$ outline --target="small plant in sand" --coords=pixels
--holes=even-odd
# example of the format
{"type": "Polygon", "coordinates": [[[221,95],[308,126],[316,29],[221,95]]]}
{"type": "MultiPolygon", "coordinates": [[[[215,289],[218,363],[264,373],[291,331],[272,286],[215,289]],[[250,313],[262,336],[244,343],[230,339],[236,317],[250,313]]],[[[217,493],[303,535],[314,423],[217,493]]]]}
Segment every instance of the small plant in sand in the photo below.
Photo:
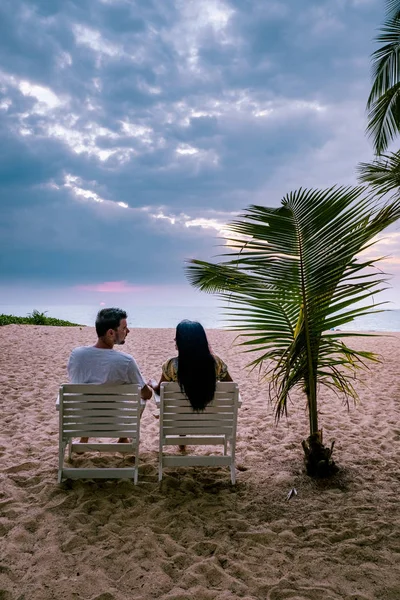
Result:
{"type": "Polygon", "coordinates": [[[25,317],[21,317],[13,315],[0,314],[0,326],[15,324],[24,325],[36,325],[59,326],[81,326],[81,325],[64,320],[45,316],[47,311],[41,312],[35,309],[25,317]]]}
{"type": "Polygon", "coordinates": [[[341,326],[359,316],[382,310],[381,304],[374,304],[370,297],[385,288],[385,276],[373,266],[376,261],[359,254],[372,245],[376,235],[400,217],[400,200],[383,204],[364,194],[363,188],[348,187],[323,190],[298,190],[284,197],[278,209],[251,205],[239,219],[228,226],[227,236],[230,249],[217,264],[192,259],[187,268],[188,278],[193,285],[207,292],[218,294],[223,301],[233,329],[240,331],[239,342],[249,351],[258,353],[249,366],[258,367],[270,383],[270,399],[275,403],[277,420],[286,413],[290,391],[299,387],[306,396],[309,419],[309,437],[302,442],[309,475],[325,476],[336,470],[331,455],[334,446],[324,447],[318,421],[318,405],[319,383],[327,386],[342,395],[346,403],[358,397],[352,383],[355,373],[369,360],[378,360],[373,353],[350,348],[345,342],[347,336],[362,335],[338,331],[341,326]]]}
{"type": "Polygon", "coordinates": [[[33,324],[39,325],[43,325],[45,324],[47,319],[46,315],[47,311],[41,312],[36,309],[35,309],[31,312],[33,313],[28,314],[28,318],[30,319],[33,324]]]}

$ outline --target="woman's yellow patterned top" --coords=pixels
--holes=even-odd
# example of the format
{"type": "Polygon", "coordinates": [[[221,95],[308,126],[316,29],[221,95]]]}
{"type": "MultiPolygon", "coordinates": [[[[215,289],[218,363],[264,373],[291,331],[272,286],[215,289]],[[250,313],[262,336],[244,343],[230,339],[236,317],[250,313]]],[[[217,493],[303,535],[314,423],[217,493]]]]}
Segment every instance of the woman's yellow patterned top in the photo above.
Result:
{"type": "MultiPolygon", "coordinates": [[[[177,382],[178,362],[178,357],[174,357],[165,362],[162,367],[162,374],[163,378],[167,381],[177,382]]],[[[218,380],[224,379],[228,371],[227,365],[217,356],[213,355],[214,361],[215,359],[216,378],[218,380]]]]}

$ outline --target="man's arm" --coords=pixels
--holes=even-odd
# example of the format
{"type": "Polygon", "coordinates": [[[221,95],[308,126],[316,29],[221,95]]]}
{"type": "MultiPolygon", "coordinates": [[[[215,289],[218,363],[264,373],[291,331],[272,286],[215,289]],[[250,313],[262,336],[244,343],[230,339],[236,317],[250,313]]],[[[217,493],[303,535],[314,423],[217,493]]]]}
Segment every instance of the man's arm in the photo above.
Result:
{"type": "Polygon", "coordinates": [[[129,366],[128,375],[128,379],[127,383],[138,383],[141,387],[141,398],[144,400],[149,400],[152,396],[152,390],[145,382],[137,364],[134,358],[130,356],[131,360],[129,366]]]}
{"type": "Polygon", "coordinates": [[[156,380],[149,380],[147,383],[147,385],[151,387],[154,390],[155,394],[160,395],[160,387],[162,382],[166,382],[169,381],[169,380],[165,378],[164,374],[162,374],[158,384],[157,384],[156,380]]]}

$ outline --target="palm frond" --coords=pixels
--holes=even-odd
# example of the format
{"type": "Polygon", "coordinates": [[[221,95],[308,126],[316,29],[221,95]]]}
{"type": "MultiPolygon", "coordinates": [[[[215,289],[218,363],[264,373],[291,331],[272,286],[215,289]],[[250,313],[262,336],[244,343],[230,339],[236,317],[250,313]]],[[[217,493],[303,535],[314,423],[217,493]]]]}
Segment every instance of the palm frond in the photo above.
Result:
{"type": "Polygon", "coordinates": [[[383,45],[372,54],[372,61],[373,85],[367,103],[368,109],[382,96],[392,87],[400,81],[400,19],[397,17],[390,17],[381,28],[381,33],[376,37],[376,41],[383,45]]]}
{"type": "Polygon", "coordinates": [[[400,4],[399,0],[386,0],[386,11],[389,17],[396,18],[400,18],[400,4]]]}
{"type": "Polygon", "coordinates": [[[369,163],[360,163],[358,167],[359,181],[367,184],[378,193],[382,195],[392,192],[394,189],[397,194],[400,187],[400,151],[383,155],[369,163]]]}
{"type": "Polygon", "coordinates": [[[400,3],[395,0],[387,0],[386,5],[387,16],[375,40],[381,45],[372,55],[372,73],[373,81],[371,91],[367,100],[368,120],[367,131],[373,139],[375,151],[380,156],[387,148],[389,143],[400,131],[400,117],[398,95],[398,87],[400,83],[400,3]]]}
{"type": "MultiPolygon", "coordinates": [[[[197,260],[190,261],[187,270],[188,279],[195,287],[219,295],[230,318],[231,328],[240,332],[243,346],[258,355],[249,365],[260,367],[265,364],[277,410],[277,418],[285,413],[289,394],[293,386],[302,385],[309,399],[310,414],[316,412],[316,382],[333,387],[347,397],[354,397],[354,390],[340,368],[354,370],[363,365],[361,360],[375,357],[348,348],[332,330],[360,316],[383,308],[367,300],[386,286],[383,272],[370,270],[375,261],[361,259],[358,255],[372,244],[375,235],[400,217],[400,200],[381,204],[361,187],[336,187],[325,190],[298,190],[285,196],[279,209],[251,205],[241,217],[229,226],[235,245],[224,253],[221,261],[215,264],[197,260]]],[[[310,422],[310,430],[315,432],[316,418],[310,422]]]]}
{"type": "Polygon", "coordinates": [[[368,114],[368,120],[367,133],[372,137],[375,150],[378,155],[383,153],[387,149],[388,145],[400,131],[400,83],[398,82],[391,87],[372,103],[368,114]]]}

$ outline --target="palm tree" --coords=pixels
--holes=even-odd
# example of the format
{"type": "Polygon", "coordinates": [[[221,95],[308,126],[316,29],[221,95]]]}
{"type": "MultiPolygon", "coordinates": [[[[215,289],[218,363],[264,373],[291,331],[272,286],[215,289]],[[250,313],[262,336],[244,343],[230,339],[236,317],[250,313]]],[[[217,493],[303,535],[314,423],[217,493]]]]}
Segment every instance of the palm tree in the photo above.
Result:
{"type": "Polygon", "coordinates": [[[383,195],[391,192],[394,190],[397,195],[400,187],[400,151],[384,154],[377,158],[371,163],[361,163],[358,165],[359,181],[367,184],[378,194],[383,195]]]}
{"type": "Polygon", "coordinates": [[[363,163],[359,165],[360,181],[368,184],[378,193],[383,194],[393,190],[398,190],[400,179],[400,152],[384,154],[389,144],[400,131],[400,0],[386,0],[387,18],[376,40],[383,45],[372,54],[373,68],[373,85],[367,102],[368,118],[367,132],[373,139],[375,153],[379,156],[371,163],[363,163]]]}
{"type": "Polygon", "coordinates": [[[192,259],[187,267],[188,278],[194,286],[204,291],[218,294],[225,306],[233,329],[238,330],[241,343],[248,351],[258,354],[249,366],[260,367],[270,382],[269,395],[275,403],[277,420],[287,412],[287,403],[291,390],[300,386],[306,395],[309,418],[309,438],[303,442],[308,473],[320,475],[331,473],[334,465],[331,456],[333,447],[325,448],[322,443],[322,432],[319,428],[317,397],[320,383],[342,394],[346,402],[358,397],[350,379],[358,369],[365,366],[365,360],[378,360],[374,353],[352,349],[344,342],[350,334],[337,329],[359,316],[382,310],[380,304],[374,304],[370,297],[385,288],[385,276],[374,267],[375,260],[360,257],[360,252],[372,246],[374,236],[400,217],[400,200],[379,204],[360,187],[334,188],[324,190],[299,190],[284,196],[279,209],[250,205],[240,219],[229,225],[231,248],[217,264],[192,259]]]}
{"type": "Polygon", "coordinates": [[[384,44],[372,54],[373,68],[373,85],[367,102],[368,118],[367,132],[372,136],[376,154],[381,155],[387,148],[389,143],[400,131],[400,2],[395,0],[386,0],[387,18],[376,41],[384,44]]]}

